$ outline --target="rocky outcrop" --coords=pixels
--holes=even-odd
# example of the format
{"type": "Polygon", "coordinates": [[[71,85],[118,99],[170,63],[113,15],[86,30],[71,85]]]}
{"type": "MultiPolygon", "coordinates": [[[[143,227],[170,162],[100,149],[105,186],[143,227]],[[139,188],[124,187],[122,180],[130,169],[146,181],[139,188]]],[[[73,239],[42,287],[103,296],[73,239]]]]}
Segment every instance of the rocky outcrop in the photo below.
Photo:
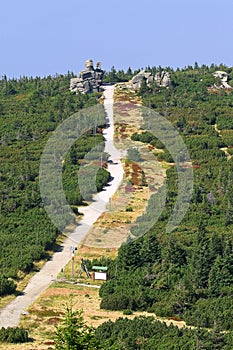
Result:
{"type": "Polygon", "coordinates": [[[171,85],[171,81],[170,74],[168,72],[164,71],[160,72],[162,73],[157,73],[155,76],[154,80],[156,81],[157,85],[164,87],[169,87],[171,85]]]}
{"type": "Polygon", "coordinates": [[[213,87],[218,88],[232,89],[232,85],[231,87],[228,83],[228,79],[229,79],[228,73],[227,73],[223,71],[217,71],[214,73],[214,77],[217,78],[219,78],[220,79],[222,84],[219,86],[214,85],[216,86],[213,87]]]}
{"type": "Polygon", "coordinates": [[[78,77],[76,78],[72,78],[70,81],[70,91],[78,93],[78,92],[85,93],[89,93],[102,91],[101,88],[101,84],[102,86],[104,72],[101,68],[101,63],[99,62],[96,63],[96,68],[94,68],[93,61],[88,59],[85,63],[85,69],[79,73],[78,77]]]}
{"type": "Polygon", "coordinates": [[[143,80],[144,78],[148,86],[149,85],[153,82],[153,77],[151,73],[148,73],[143,70],[136,75],[132,78],[131,82],[133,86],[134,89],[136,90],[140,89],[140,88],[143,80]]]}
{"type": "Polygon", "coordinates": [[[152,74],[152,73],[142,70],[136,75],[132,78],[131,83],[133,87],[133,89],[138,90],[140,89],[142,81],[145,80],[147,85],[150,86],[154,81],[158,86],[163,87],[169,87],[171,84],[170,74],[167,72],[163,71],[160,73],[156,73],[154,77],[152,74]]]}

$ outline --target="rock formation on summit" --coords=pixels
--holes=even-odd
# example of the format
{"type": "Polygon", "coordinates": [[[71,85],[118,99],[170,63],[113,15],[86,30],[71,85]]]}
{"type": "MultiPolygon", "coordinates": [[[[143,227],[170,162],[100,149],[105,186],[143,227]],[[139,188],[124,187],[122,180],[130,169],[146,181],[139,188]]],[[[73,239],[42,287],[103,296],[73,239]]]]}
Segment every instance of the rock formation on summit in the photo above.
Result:
{"type": "Polygon", "coordinates": [[[170,74],[168,72],[164,71],[160,72],[162,73],[156,73],[154,79],[157,84],[158,85],[164,87],[169,87],[171,84],[170,74]]]}
{"type": "Polygon", "coordinates": [[[70,91],[78,93],[78,92],[85,93],[97,92],[101,91],[101,87],[103,79],[104,72],[101,68],[101,63],[99,62],[96,63],[96,68],[94,68],[93,61],[88,59],[85,63],[85,69],[80,72],[78,76],[78,78],[72,78],[70,81],[70,91]]]}
{"type": "Polygon", "coordinates": [[[142,69],[138,74],[133,77],[131,81],[133,88],[133,89],[138,90],[140,89],[143,79],[145,79],[147,85],[150,86],[152,82],[155,82],[158,86],[163,87],[169,87],[171,84],[170,74],[168,72],[164,71],[156,73],[154,77],[153,77],[152,73],[143,71],[142,69]]]}
{"type": "Polygon", "coordinates": [[[133,86],[134,89],[136,90],[140,89],[141,85],[141,84],[144,78],[146,81],[147,85],[150,85],[153,81],[153,77],[151,73],[149,71],[148,73],[143,70],[142,70],[132,78],[131,82],[133,86]]]}
{"type": "Polygon", "coordinates": [[[227,73],[223,71],[216,71],[214,74],[214,76],[215,78],[219,78],[221,81],[222,85],[218,86],[215,85],[215,89],[216,87],[219,88],[232,89],[232,85],[231,87],[228,83],[228,77],[229,79],[228,73],[227,73]]]}

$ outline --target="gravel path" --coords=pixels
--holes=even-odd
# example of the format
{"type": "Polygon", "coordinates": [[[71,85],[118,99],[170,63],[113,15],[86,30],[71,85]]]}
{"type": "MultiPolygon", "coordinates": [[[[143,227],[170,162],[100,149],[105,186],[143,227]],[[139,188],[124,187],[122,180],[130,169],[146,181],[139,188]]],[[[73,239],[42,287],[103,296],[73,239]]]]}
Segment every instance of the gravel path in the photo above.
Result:
{"type": "Polygon", "coordinates": [[[121,183],[123,176],[123,168],[120,161],[121,153],[113,146],[113,135],[114,131],[113,120],[113,96],[114,86],[105,86],[104,97],[105,95],[104,105],[109,121],[109,127],[104,130],[104,136],[106,140],[105,147],[105,152],[109,153],[113,162],[109,164],[108,170],[109,170],[113,179],[107,187],[100,193],[94,196],[94,201],[90,206],[79,209],[84,215],[74,232],[67,238],[61,246],[61,251],[54,253],[51,259],[44,265],[42,269],[31,278],[27,286],[24,290],[22,295],[17,297],[4,308],[0,312],[0,327],[12,327],[17,325],[21,315],[26,312],[26,308],[30,306],[35,300],[53,281],[61,270],[67,263],[71,257],[70,246],[77,246],[89,230],[92,225],[106,208],[106,205],[121,183]]]}

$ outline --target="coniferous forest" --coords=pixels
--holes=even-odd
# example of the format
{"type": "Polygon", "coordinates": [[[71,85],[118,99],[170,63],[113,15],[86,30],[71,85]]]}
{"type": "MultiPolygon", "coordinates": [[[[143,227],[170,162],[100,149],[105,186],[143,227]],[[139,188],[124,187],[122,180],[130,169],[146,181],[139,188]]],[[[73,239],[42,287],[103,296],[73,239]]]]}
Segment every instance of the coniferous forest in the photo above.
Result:
{"type": "MultiPolygon", "coordinates": [[[[156,86],[143,86],[139,92],[142,97],[144,105],[155,110],[172,122],[186,143],[191,157],[194,174],[194,192],[188,212],[179,227],[171,233],[167,234],[165,228],[176,199],[177,189],[177,174],[174,164],[168,169],[166,182],[168,189],[165,208],[158,221],[148,233],[129,244],[123,244],[119,250],[117,259],[111,263],[110,273],[112,278],[102,286],[100,292],[102,308],[117,310],[146,310],[165,317],[177,317],[196,327],[212,328],[224,331],[233,330],[233,305],[232,301],[233,285],[233,252],[232,248],[233,230],[233,179],[232,175],[233,165],[232,151],[233,141],[233,91],[213,88],[216,81],[212,74],[217,70],[224,70],[233,78],[233,69],[223,66],[219,67],[213,66],[191,67],[174,71],[168,68],[172,78],[172,85],[169,89],[156,86]]],[[[146,131],[132,135],[132,139],[154,145],[158,148],[164,148],[160,141],[146,131]]],[[[172,162],[170,155],[166,150],[162,154],[158,152],[157,157],[160,161],[172,162]]],[[[160,69],[148,67],[148,71],[156,72],[160,69]]]]}
{"type": "MultiPolygon", "coordinates": [[[[229,84],[233,86],[233,69],[223,65],[197,66],[180,69],[165,68],[171,75],[171,84],[170,88],[160,87],[154,83],[150,86],[142,85],[138,93],[145,105],[171,121],[185,142],[190,154],[194,175],[194,193],[188,210],[178,229],[166,234],[166,225],[177,197],[177,172],[170,155],[161,142],[145,130],[133,135],[132,139],[163,149],[163,153],[158,152],[155,156],[159,161],[169,164],[166,182],[167,190],[166,205],[157,223],[143,236],[120,246],[116,260],[100,261],[108,264],[110,279],[100,288],[101,307],[110,310],[123,310],[130,313],[137,310],[145,310],[162,317],[184,320],[188,325],[195,326],[194,330],[176,328],[155,322],[150,318],[138,318],[134,320],[119,320],[105,323],[96,330],[95,336],[104,349],[232,349],[233,313],[233,145],[233,89],[216,88],[220,83],[212,74],[221,69],[229,74],[229,84]]],[[[1,247],[0,264],[0,295],[15,293],[15,283],[21,275],[33,269],[33,262],[46,257],[46,251],[52,248],[59,233],[46,215],[40,196],[38,178],[40,157],[46,142],[59,123],[80,109],[97,104],[98,95],[74,95],[69,92],[69,79],[74,75],[68,75],[43,78],[22,78],[9,80],[4,76],[0,82],[0,130],[1,140],[0,199],[1,217],[0,240],[1,247]]],[[[78,212],[77,206],[83,201],[74,175],[78,172],[79,162],[94,145],[104,140],[101,134],[91,131],[77,141],[67,157],[63,174],[63,184],[69,204],[78,212]]],[[[106,82],[119,82],[132,78],[132,70],[118,72],[113,68],[105,77],[106,82]]],[[[108,172],[103,168],[98,175],[98,190],[108,181],[108,172]]],[[[162,71],[163,67],[147,67],[146,70],[155,73],[162,71]]]]}
{"type": "MultiPolygon", "coordinates": [[[[72,94],[69,90],[69,81],[73,75],[69,73],[64,76],[60,75],[44,78],[31,78],[23,77],[17,80],[9,80],[4,76],[0,82],[0,117],[1,153],[0,186],[1,195],[0,200],[1,219],[0,236],[1,253],[0,258],[0,295],[9,294],[15,292],[15,285],[12,279],[16,282],[21,277],[33,269],[33,262],[47,257],[46,251],[54,249],[54,243],[59,233],[50,221],[43,207],[39,187],[39,172],[40,158],[47,141],[51,134],[61,122],[83,108],[95,105],[99,96],[90,95],[72,94]]],[[[77,205],[82,203],[83,199],[79,191],[77,174],[79,167],[78,160],[83,159],[86,153],[103,140],[103,134],[91,131],[78,139],[67,157],[63,171],[63,186],[69,203],[76,213],[78,213],[77,205]]],[[[99,190],[108,181],[109,175],[104,168],[97,175],[97,186],[99,190]]]]}

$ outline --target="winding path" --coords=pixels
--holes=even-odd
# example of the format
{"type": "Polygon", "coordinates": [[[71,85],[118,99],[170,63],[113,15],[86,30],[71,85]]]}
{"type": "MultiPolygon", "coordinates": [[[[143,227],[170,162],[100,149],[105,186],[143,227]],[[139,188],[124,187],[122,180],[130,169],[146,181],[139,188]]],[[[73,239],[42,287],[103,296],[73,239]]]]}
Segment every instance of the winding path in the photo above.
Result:
{"type": "Polygon", "coordinates": [[[25,313],[26,308],[47,288],[48,288],[54,279],[71,258],[70,246],[77,246],[88,232],[91,226],[106,209],[106,205],[121,183],[123,176],[123,168],[120,161],[121,153],[114,147],[113,142],[114,127],[113,122],[113,98],[114,86],[105,86],[104,96],[105,98],[104,105],[108,120],[109,127],[104,130],[105,144],[105,152],[110,153],[110,158],[113,162],[109,164],[108,169],[112,176],[112,180],[109,185],[104,188],[101,192],[94,196],[94,200],[92,204],[81,209],[84,215],[77,227],[64,242],[61,246],[61,251],[55,253],[52,257],[42,268],[42,269],[31,278],[26,288],[24,289],[23,294],[17,297],[4,308],[0,312],[0,327],[12,327],[17,325],[21,315],[25,313]]]}

